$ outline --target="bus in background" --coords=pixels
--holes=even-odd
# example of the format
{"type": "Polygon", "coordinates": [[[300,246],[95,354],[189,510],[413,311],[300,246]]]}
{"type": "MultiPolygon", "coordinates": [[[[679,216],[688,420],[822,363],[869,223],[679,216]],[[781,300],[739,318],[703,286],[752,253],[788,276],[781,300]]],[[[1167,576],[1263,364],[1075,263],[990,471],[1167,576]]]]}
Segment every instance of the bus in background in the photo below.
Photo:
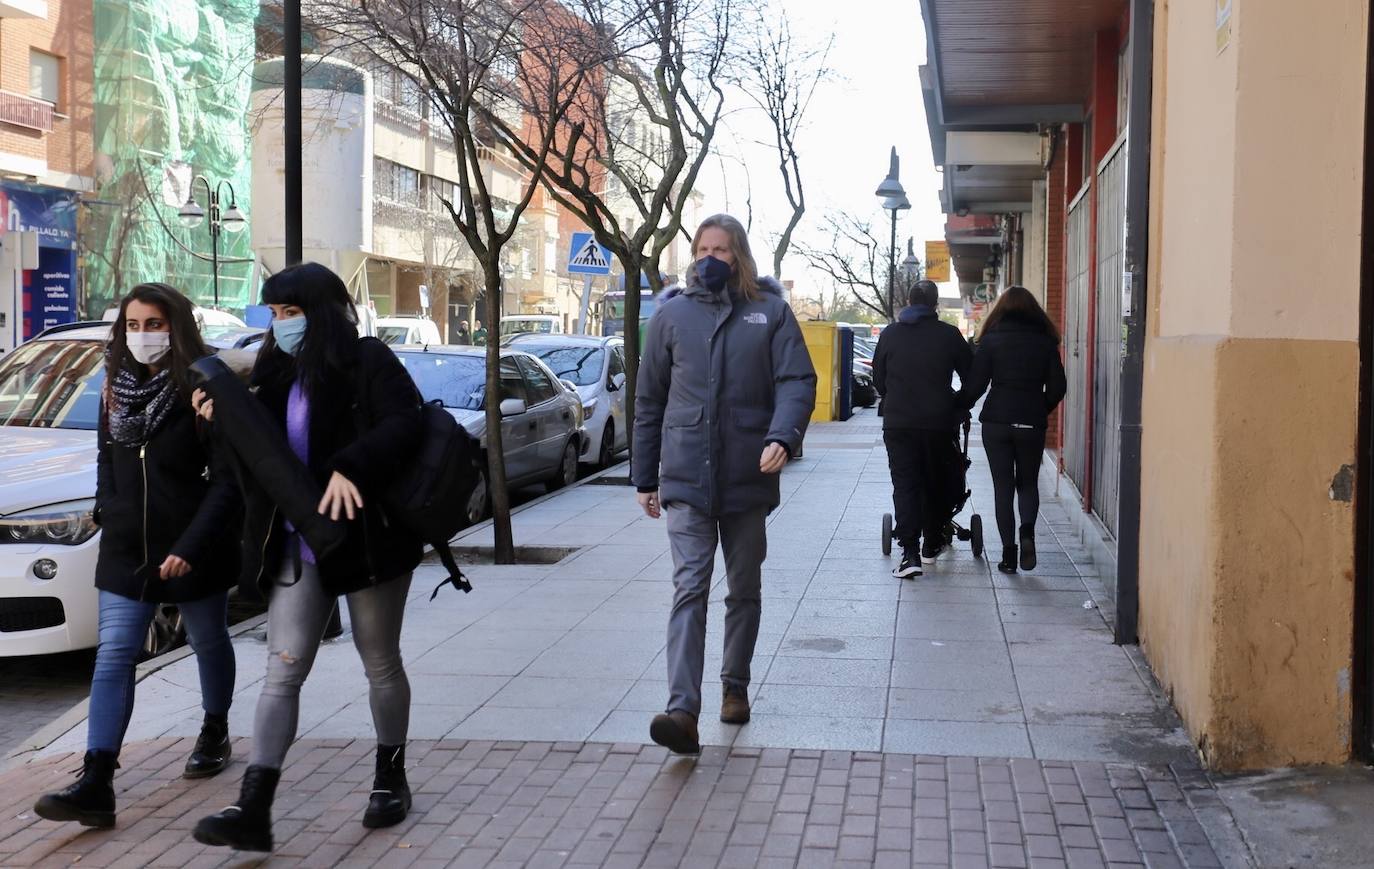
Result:
{"type": "MultiPolygon", "coordinates": [[[[625,303],[626,293],[621,289],[606,292],[601,301],[601,309],[602,335],[606,337],[623,336],[625,329],[625,303]]],[[[652,315],[658,301],[649,289],[641,290],[639,318],[641,324],[645,323],[652,315]]]]}

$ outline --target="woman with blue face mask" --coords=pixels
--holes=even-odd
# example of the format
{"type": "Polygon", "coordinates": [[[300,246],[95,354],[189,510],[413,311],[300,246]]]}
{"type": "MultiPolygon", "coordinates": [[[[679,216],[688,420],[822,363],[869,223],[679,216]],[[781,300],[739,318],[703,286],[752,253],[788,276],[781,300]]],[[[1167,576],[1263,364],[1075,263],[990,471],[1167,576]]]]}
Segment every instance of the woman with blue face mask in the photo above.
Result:
{"type": "MultiPolygon", "coordinates": [[[[422,541],[381,514],[378,496],[421,440],[420,397],[409,375],[390,348],[375,338],[358,338],[356,311],[342,279],[323,266],[309,262],[275,273],[263,285],[263,299],[275,316],[251,376],[251,384],[298,459],[308,467],[324,492],[318,512],[348,523],[345,543],[325,554],[314,553],[267,495],[242,474],[246,507],[241,585],[260,591],[268,600],[268,666],[255,717],[253,750],[237,804],[201,820],[193,833],[202,843],[252,851],[272,850],[270,810],[287,752],[296,735],[300,689],[310,670],[337,597],[346,596],[354,642],[364,666],[378,745],[373,789],[361,822],[369,828],[391,826],[404,820],[412,804],[404,769],[411,691],[399,651],[402,619],[412,572],[422,557],[422,541]]],[[[205,403],[201,414],[213,417],[213,405],[205,403]]]]}
{"type": "Polygon", "coordinates": [[[698,720],[701,711],[707,605],[717,545],[723,546],[729,591],[726,600],[720,722],[744,725],[750,718],[748,690],[761,613],[761,569],[766,553],[766,516],[780,503],[779,476],[790,458],[797,455],[815,403],[816,377],[801,331],[775,278],[758,276],[744,227],[733,217],[718,214],[702,223],[692,243],[694,261],[685,287],[666,290],[649,323],[639,373],[632,470],[641,508],[653,520],[665,514],[674,567],[674,597],[667,637],[669,696],[665,711],[650,722],[650,738],[676,753],[695,754],[700,750],[698,720]]]}
{"type": "Polygon", "coordinates": [[[167,284],[139,284],[123,300],[109,339],[99,427],[96,499],[91,519],[102,529],[94,583],[98,591],[99,638],[87,719],[87,750],[80,779],[67,789],[43,796],[34,807],[40,817],[105,828],[115,824],[114,772],[135,699],[135,670],[158,605],[176,605],[197,659],[205,723],[184,773],[187,778],[211,777],[224,769],[231,757],[227,718],[235,684],[235,658],[227,627],[227,592],[237,579],[237,541],[241,504],[226,450],[218,447],[193,413],[188,366],[206,353],[189,299],[167,284]]]}

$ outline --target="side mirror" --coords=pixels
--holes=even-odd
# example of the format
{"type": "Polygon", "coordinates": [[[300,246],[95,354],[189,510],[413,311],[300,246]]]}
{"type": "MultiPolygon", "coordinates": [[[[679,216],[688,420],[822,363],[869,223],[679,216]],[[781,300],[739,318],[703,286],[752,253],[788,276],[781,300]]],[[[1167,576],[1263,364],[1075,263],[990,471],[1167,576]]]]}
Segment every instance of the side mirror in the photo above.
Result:
{"type": "Polygon", "coordinates": [[[560,379],[560,382],[565,389],[570,392],[577,393],[577,385],[566,379],[560,379]]]}
{"type": "Polygon", "coordinates": [[[502,400],[499,406],[500,413],[504,417],[517,415],[525,413],[527,409],[527,405],[523,400],[514,398],[502,400]]]}
{"type": "Polygon", "coordinates": [[[610,391],[618,391],[624,388],[626,381],[626,375],[623,373],[617,373],[611,378],[610,385],[610,391]]]}

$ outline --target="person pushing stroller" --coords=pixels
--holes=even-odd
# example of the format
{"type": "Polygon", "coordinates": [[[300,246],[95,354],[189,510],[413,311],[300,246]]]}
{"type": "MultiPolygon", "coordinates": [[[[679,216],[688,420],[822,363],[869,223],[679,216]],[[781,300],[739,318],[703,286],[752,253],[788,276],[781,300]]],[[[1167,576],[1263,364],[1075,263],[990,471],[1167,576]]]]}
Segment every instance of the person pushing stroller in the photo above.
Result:
{"type": "Polygon", "coordinates": [[[957,429],[964,415],[951,379],[956,372],[962,380],[969,372],[974,354],[957,328],[938,319],[938,286],[924,279],[913,287],[909,305],[900,312],[897,321],[882,331],[873,361],[873,384],[882,397],[884,440],[888,455],[895,512],[894,535],[902,548],[902,558],[893,575],[902,579],[922,575],[922,562],[932,563],[949,544],[946,529],[951,508],[952,479],[958,462],[957,429]]]}

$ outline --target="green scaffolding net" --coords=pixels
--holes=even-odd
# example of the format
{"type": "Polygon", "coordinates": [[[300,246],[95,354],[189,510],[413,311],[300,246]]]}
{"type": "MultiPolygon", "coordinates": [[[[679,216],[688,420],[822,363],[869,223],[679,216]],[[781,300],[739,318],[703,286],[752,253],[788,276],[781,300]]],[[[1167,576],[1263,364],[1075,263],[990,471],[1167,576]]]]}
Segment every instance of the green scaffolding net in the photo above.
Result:
{"type": "Polygon", "coordinates": [[[97,318],[139,281],[165,281],[183,290],[199,305],[214,306],[218,283],[218,307],[238,312],[254,300],[252,255],[248,228],[218,235],[218,282],[212,264],[212,233],[209,219],[194,227],[184,226],[177,213],[190,194],[209,213],[207,190],[193,178],[201,176],[221,192],[221,208],[229,208],[230,190],[240,212],[251,213],[249,116],[258,0],[95,0],[95,138],[97,189],[84,212],[85,315],[97,318]]]}

